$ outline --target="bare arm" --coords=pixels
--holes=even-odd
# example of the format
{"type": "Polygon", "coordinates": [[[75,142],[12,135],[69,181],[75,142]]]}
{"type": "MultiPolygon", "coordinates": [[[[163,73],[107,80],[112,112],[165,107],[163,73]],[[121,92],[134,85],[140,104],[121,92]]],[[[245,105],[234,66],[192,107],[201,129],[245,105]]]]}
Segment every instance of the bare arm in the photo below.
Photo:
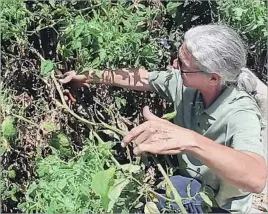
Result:
{"type": "Polygon", "coordinates": [[[187,152],[191,154],[197,158],[210,168],[215,171],[218,175],[220,177],[227,182],[232,184],[243,189],[251,192],[260,193],[264,189],[266,181],[267,170],[264,158],[256,154],[250,152],[242,151],[238,151],[234,149],[218,144],[207,138],[199,134],[192,132],[197,146],[188,148],[187,152]]]}
{"type": "Polygon", "coordinates": [[[102,76],[101,78],[98,77],[91,72],[89,72],[87,82],[90,83],[98,83],[115,86],[121,87],[134,90],[141,91],[150,91],[152,90],[149,84],[148,77],[148,72],[146,69],[142,68],[137,68],[135,69],[118,69],[113,71],[109,70],[107,70],[103,71],[102,76]]]}
{"type": "Polygon", "coordinates": [[[175,155],[183,152],[191,154],[212,170],[225,182],[247,191],[258,193],[262,192],[266,184],[267,168],[264,158],[257,154],[250,152],[237,150],[220,144],[191,130],[186,129],[159,118],[150,112],[148,107],[145,107],[143,111],[143,115],[147,121],[131,130],[128,135],[123,138],[122,142],[122,146],[125,146],[134,140],[137,146],[134,149],[134,154],[138,155],[147,152],[154,154],[171,155],[175,155]]]}

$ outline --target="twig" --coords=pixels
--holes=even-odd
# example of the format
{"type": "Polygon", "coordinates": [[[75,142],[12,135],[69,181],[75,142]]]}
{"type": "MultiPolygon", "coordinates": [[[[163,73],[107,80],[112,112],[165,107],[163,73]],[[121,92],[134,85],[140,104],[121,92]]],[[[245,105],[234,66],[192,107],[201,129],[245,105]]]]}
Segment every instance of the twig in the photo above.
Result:
{"type": "MultiPolygon", "coordinates": [[[[54,32],[55,30],[58,35],[58,33],[54,27],[57,23],[58,25],[58,22],[54,22],[56,23],[53,23],[49,25],[43,27],[39,29],[37,29],[33,31],[27,31],[28,35],[31,35],[39,33],[40,31],[48,28],[53,28],[54,32]]],[[[62,21],[64,20],[59,20],[62,21]]]]}
{"type": "Polygon", "coordinates": [[[41,127],[39,125],[35,123],[30,120],[19,115],[13,114],[11,115],[19,119],[20,120],[22,120],[33,125],[37,127],[41,127]]]}
{"type": "Polygon", "coordinates": [[[181,212],[181,213],[186,214],[187,214],[187,212],[182,203],[182,199],[181,197],[174,186],[173,185],[165,171],[161,165],[162,164],[159,164],[157,160],[156,160],[154,156],[152,156],[153,159],[156,163],[159,170],[164,177],[167,184],[170,188],[174,196],[174,199],[177,204],[178,205],[181,212]]]}
{"type": "Polygon", "coordinates": [[[55,99],[52,100],[56,102],[54,103],[59,107],[65,109],[72,115],[77,119],[86,124],[88,124],[96,126],[99,124],[93,123],[81,117],[75,113],[70,109],[69,108],[69,107],[62,104],[57,100],[55,99]]]}
{"type": "MultiPolygon", "coordinates": [[[[149,188],[151,187],[145,189],[145,190],[150,192],[166,200],[171,202],[175,202],[175,200],[174,199],[170,199],[158,193],[151,189],[149,188]]],[[[145,186],[143,184],[133,177],[129,178],[131,179],[136,182],[136,183],[142,187],[143,186],[145,186]]]]}
{"type": "Polygon", "coordinates": [[[147,189],[147,191],[151,192],[151,193],[156,195],[168,201],[173,202],[177,202],[173,199],[171,199],[164,196],[150,189],[147,189]]]}
{"type": "Polygon", "coordinates": [[[89,124],[95,126],[101,126],[105,128],[109,129],[123,136],[127,135],[127,133],[121,130],[116,128],[116,127],[111,126],[103,122],[99,123],[95,123],[81,117],[71,110],[66,103],[64,96],[60,88],[60,86],[56,79],[54,75],[52,74],[51,76],[53,81],[60,96],[62,103],[61,103],[55,99],[52,100],[54,100],[56,105],[67,110],[69,113],[79,120],[86,124],[89,124]]]}
{"type": "Polygon", "coordinates": [[[45,61],[45,58],[34,48],[30,48],[30,50],[38,56],[41,60],[41,61],[45,61]]]}

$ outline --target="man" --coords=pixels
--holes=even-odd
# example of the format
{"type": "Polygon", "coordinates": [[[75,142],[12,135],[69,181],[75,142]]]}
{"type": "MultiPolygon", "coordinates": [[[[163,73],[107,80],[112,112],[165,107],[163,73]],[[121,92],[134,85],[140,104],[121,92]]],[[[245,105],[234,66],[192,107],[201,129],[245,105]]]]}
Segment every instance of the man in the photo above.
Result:
{"type": "MultiPolygon", "coordinates": [[[[175,124],[159,118],[151,113],[148,108],[144,109],[143,114],[147,121],[131,130],[128,136],[123,138],[122,147],[133,141],[137,144],[133,151],[137,155],[145,152],[154,154],[177,155],[179,163],[183,162],[187,163],[187,168],[181,170],[182,177],[172,178],[174,183],[184,182],[184,178],[191,177],[203,181],[214,190],[216,203],[223,209],[232,212],[249,212],[252,204],[252,193],[259,193],[264,189],[266,182],[267,170],[265,161],[263,144],[261,140],[261,132],[263,128],[263,104],[260,96],[256,91],[257,79],[248,69],[244,68],[246,64],[246,52],[240,37],[232,30],[224,25],[212,25],[196,26],[185,33],[184,42],[178,51],[178,60],[174,60],[172,71],[149,72],[145,69],[122,69],[114,71],[104,71],[101,80],[91,73],[87,77],[83,75],[77,75],[73,72],[68,72],[66,78],[60,82],[77,81],[84,84],[93,83],[100,83],[117,86],[140,91],[154,91],[173,103],[178,114],[174,120],[175,124]]],[[[187,211],[202,212],[198,209],[189,209],[187,211]]]]}

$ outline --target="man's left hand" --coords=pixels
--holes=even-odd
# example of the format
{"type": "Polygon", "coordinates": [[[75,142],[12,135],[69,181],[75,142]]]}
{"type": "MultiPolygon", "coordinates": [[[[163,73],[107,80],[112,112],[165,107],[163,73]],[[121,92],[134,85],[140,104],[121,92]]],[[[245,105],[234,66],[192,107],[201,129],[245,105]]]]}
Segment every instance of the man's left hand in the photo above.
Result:
{"type": "Polygon", "coordinates": [[[143,153],[147,153],[167,155],[172,155],[177,154],[183,151],[189,147],[195,145],[194,136],[192,131],[185,129],[174,124],[166,120],[160,118],[151,113],[147,105],[143,110],[143,115],[147,121],[144,123],[132,129],[127,136],[124,137],[121,145],[124,147],[132,141],[137,145],[134,149],[134,154],[139,155],[143,153]]]}

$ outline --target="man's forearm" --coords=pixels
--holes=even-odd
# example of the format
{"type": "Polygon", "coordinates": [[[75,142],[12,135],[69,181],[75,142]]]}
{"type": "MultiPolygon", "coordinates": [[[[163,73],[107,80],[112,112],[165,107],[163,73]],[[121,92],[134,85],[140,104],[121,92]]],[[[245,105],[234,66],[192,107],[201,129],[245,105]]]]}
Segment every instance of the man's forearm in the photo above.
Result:
{"type": "Polygon", "coordinates": [[[90,72],[88,77],[89,81],[89,82],[98,83],[109,85],[117,86],[129,89],[141,91],[151,91],[151,89],[149,85],[148,76],[148,71],[142,68],[136,69],[118,69],[113,71],[109,70],[107,70],[103,71],[102,76],[101,78],[97,77],[97,76],[90,72]]]}
{"type": "Polygon", "coordinates": [[[265,160],[261,157],[252,153],[245,152],[236,150],[219,144],[197,133],[193,132],[194,138],[197,143],[195,147],[189,148],[184,151],[194,156],[198,159],[204,164],[216,173],[221,179],[242,189],[251,192],[261,192],[265,186],[266,180],[266,167],[265,160]]]}

